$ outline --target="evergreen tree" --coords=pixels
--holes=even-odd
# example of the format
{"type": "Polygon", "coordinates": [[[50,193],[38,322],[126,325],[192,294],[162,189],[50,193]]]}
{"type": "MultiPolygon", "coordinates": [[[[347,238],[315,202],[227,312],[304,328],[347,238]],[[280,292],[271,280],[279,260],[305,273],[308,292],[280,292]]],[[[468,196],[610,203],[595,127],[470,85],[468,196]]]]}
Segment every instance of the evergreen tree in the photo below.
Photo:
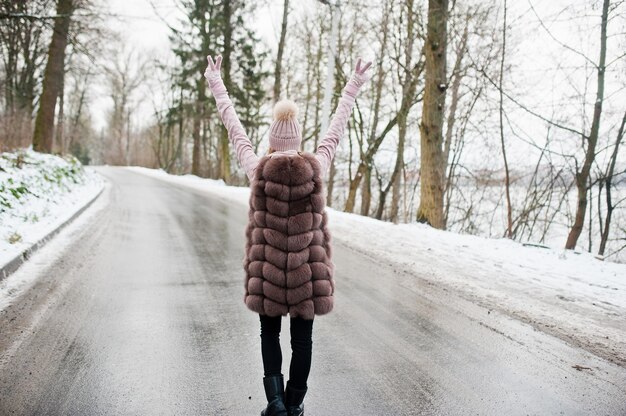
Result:
{"type": "Polygon", "coordinates": [[[222,54],[224,58],[223,63],[223,78],[244,127],[253,141],[258,140],[260,128],[264,123],[261,108],[268,99],[263,84],[269,73],[263,68],[263,63],[268,54],[258,38],[249,27],[248,23],[255,9],[255,5],[239,0],[224,1],[208,0],[181,0],[180,4],[186,12],[186,21],[181,21],[178,28],[171,28],[172,32],[170,37],[174,46],[173,50],[180,63],[178,70],[180,75],[179,82],[185,92],[184,97],[187,102],[178,109],[193,120],[193,134],[192,173],[201,175],[200,166],[201,146],[209,139],[213,145],[208,147],[217,150],[214,160],[209,160],[209,172],[215,172],[210,176],[219,177],[230,183],[230,149],[227,134],[220,122],[215,103],[206,96],[206,84],[203,74],[207,64],[206,56],[210,54],[222,54]],[[206,132],[219,130],[219,134],[207,138],[206,132]],[[213,162],[220,169],[210,169],[213,162]]]}

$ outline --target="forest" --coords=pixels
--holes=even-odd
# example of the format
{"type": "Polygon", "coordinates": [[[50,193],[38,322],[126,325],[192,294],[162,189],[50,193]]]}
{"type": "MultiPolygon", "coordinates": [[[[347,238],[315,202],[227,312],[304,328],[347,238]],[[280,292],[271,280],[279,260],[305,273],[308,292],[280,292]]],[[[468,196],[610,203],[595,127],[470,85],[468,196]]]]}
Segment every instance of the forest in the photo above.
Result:
{"type": "Polygon", "coordinates": [[[314,153],[358,58],[373,61],[371,81],[361,91],[327,179],[327,206],[395,223],[423,222],[453,232],[517,240],[527,244],[589,251],[608,261],[626,262],[626,152],[623,145],[626,115],[626,3],[618,0],[555,1],[455,0],[258,0],[136,0],[128,2],[89,0],[0,0],[0,152],[31,147],[37,152],[75,155],[83,164],[156,167],[172,174],[221,179],[228,185],[248,186],[248,178],[239,166],[203,75],[209,55],[223,55],[222,76],[244,127],[258,155],[266,153],[272,105],[285,97],[299,104],[304,150],[314,153]],[[134,32],[147,21],[166,36],[162,48],[146,50],[134,32]]]}

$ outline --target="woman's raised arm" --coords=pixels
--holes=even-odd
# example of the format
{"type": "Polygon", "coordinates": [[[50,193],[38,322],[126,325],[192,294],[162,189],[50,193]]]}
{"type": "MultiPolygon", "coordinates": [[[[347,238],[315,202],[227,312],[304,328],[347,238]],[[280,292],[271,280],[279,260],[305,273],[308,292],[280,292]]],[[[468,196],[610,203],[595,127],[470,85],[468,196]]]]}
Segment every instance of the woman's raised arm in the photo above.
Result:
{"type": "Polygon", "coordinates": [[[318,146],[316,153],[316,157],[320,162],[323,174],[326,173],[335,154],[337,146],[343,135],[357,95],[360,89],[371,76],[366,70],[372,65],[372,61],[362,65],[361,58],[358,58],[355,70],[343,90],[342,96],[340,99],[325,136],[318,146]]]}
{"type": "Polygon", "coordinates": [[[217,107],[220,117],[228,132],[229,141],[234,145],[237,158],[240,164],[245,171],[247,176],[251,181],[254,170],[258,164],[259,158],[255,153],[251,143],[235,111],[231,100],[221,77],[220,69],[222,60],[221,54],[214,62],[211,56],[207,56],[208,65],[204,75],[208,82],[209,87],[215,99],[217,107]]]}

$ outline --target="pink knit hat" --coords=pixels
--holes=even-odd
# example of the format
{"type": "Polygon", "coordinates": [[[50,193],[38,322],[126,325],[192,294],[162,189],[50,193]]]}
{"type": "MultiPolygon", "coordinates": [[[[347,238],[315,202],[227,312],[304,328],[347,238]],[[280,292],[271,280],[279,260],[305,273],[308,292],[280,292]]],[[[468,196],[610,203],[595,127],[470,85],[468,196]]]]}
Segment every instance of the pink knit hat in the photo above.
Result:
{"type": "Polygon", "coordinates": [[[301,128],[297,120],[298,108],[296,104],[290,100],[281,100],[275,104],[273,111],[273,116],[274,120],[270,127],[269,143],[271,148],[277,151],[298,150],[302,141],[301,128]]]}

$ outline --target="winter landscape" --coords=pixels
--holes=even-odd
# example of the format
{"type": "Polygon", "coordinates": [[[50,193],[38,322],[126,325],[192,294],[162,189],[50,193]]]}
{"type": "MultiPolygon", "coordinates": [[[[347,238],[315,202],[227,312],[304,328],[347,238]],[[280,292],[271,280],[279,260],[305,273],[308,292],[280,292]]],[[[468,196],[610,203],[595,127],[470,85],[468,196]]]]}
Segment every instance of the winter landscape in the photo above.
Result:
{"type": "Polygon", "coordinates": [[[0,360],[0,414],[100,414],[323,415],[626,415],[626,155],[623,144],[626,118],[626,3],[612,0],[569,2],[486,0],[468,2],[389,0],[377,2],[268,0],[263,2],[147,0],[101,2],[89,0],[0,1],[0,360]],[[282,331],[270,340],[260,309],[269,315],[284,303],[292,319],[282,319],[282,331]],[[294,316],[311,304],[312,336],[300,338],[305,318],[294,316]],[[309,168],[296,150],[317,154],[309,168]],[[270,370],[278,347],[280,376],[270,370]],[[332,310],[322,309],[322,298],[331,299],[332,310]]]}

